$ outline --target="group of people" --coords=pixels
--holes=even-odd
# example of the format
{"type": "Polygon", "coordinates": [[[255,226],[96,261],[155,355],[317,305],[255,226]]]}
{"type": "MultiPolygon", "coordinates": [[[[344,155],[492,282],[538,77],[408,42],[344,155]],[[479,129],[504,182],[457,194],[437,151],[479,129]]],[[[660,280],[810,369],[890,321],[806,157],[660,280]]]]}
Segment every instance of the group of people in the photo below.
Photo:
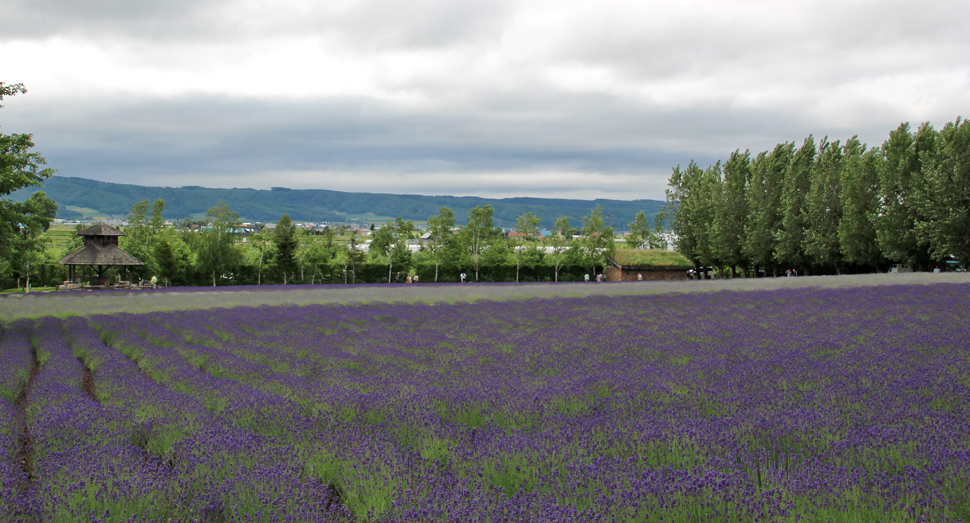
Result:
{"type": "MultiPolygon", "coordinates": [[[[408,284],[417,283],[419,282],[419,275],[416,274],[412,275],[407,273],[404,283],[408,284]]],[[[397,283],[401,283],[401,272],[396,272],[395,279],[397,283]]]]}

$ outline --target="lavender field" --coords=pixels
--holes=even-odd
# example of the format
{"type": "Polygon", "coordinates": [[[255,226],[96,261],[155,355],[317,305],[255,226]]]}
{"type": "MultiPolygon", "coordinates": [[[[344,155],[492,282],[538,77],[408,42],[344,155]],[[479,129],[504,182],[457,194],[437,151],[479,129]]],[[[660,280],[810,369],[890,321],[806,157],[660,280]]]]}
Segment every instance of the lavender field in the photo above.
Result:
{"type": "Polygon", "coordinates": [[[557,522],[796,521],[970,521],[970,283],[626,296],[599,296],[449,304],[275,306],[19,320],[5,323],[0,348],[0,520],[32,522],[213,521],[557,522]]]}

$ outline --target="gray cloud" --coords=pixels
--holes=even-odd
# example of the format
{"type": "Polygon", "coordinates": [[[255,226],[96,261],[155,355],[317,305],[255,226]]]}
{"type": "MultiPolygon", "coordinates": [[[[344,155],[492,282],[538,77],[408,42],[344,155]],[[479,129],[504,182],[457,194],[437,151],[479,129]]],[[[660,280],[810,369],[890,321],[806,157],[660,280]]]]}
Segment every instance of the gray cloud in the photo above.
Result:
{"type": "Polygon", "coordinates": [[[736,148],[770,147],[780,139],[800,140],[810,132],[795,120],[779,119],[776,114],[729,110],[721,107],[694,107],[678,111],[642,105],[634,108],[623,99],[586,95],[563,95],[534,109],[547,117],[523,120],[515,116],[526,109],[505,100],[508,118],[497,112],[486,119],[456,114],[402,112],[392,105],[365,99],[271,102],[263,100],[189,96],[164,100],[104,99],[78,105],[22,104],[9,128],[30,127],[41,150],[61,174],[122,182],[181,186],[187,179],[220,180],[219,185],[265,187],[281,185],[278,176],[285,176],[293,186],[326,187],[335,174],[357,173],[382,180],[381,185],[423,189],[430,193],[506,195],[512,186],[530,195],[562,194],[568,188],[555,186],[557,181],[579,184],[574,192],[588,191],[582,179],[617,175],[617,183],[597,182],[600,196],[631,198],[660,198],[670,167],[693,160],[709,164],[736,148]]]}
{"type": "Polygon", "coordinates": [[[9,67],[5,82],[25,82],[32,93],[9,101],[0,116],[5,132],[33,132],[39,148],[63,175],[167,185],[352,188],[364,179],[386,191],[495,195],[585,195],[628,198],[660,198],[671,167],[694,159],[706,165],[738,148],[759,151],[812,134],[842,140],[854,134],[874,146],[902,121],[945,123],[970,104],[970,4],[942,0],[917,3],[896,0],[845,2],[700,1],[646,4],[531,3],[443,0],[280,3],[258,0],[176,0],[152,3],[115,0],[0,0],[0,46],[38,54],[9,67]]]}
{"type": "Polygon", "coordinates": [[[7,0],[0,3],[5,14],[0,20],[0,40],[39,39],[62,36],[99,40],[124,40],[134,45],[166,43],[235,42],[267,37],[310,35],[335,38],[352,47],[376,49],[448,46],[498,33],[512,12],[509,3],[503,0],[480,2],[472,0],[417,0],[406,2],[391,0],[365,0],[346,4],[308,2],[302,6],[262,0],[174,0],[162,2],[132,2],[124,0],[7,0]]]}

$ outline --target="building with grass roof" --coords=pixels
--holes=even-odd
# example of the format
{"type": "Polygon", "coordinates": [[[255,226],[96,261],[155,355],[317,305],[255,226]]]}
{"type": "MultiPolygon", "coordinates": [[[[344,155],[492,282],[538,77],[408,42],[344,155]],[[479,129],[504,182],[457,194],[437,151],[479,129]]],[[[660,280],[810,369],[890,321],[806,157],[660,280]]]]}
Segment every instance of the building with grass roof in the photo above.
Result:
{"type": "Polygon", "coordinates": [[[643,281],[659,281],[682,280],[688,279],[688,271],[693,268],[693,264],[684,256],[674,251],[655,249],[642,250],[638,249],[618,249],[612,257],[608,258],[609,266],[605,269],[604,274],[607,281],[638,281],[641,277],[643,281]]]}

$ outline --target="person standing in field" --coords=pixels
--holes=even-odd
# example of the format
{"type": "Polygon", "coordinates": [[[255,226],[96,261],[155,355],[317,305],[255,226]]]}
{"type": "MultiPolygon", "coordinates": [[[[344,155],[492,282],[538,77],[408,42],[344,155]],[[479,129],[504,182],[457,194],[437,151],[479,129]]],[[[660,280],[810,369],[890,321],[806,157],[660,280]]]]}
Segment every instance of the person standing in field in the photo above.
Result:
{"type": "Polygon", "coordinates": [[[643,281],[642,274],[640,273],[638,273],[637,277],[637,281],[643,281]]]}
{"type": "Polygon", "coordinates": [[[414,274],[413,279],[413,283],[418,283],[419,281],[419,276],[418,274],[414,274]]]}
{"type": "Polygon", "coordinates": [[[465,283],[466,277],[466,275],[463,271],[460,275],[460,281],[461,283],[465,283]]]}
{"type": "Polygon", "coordinates": [[[157,285],[157,276],[153,275],[150,281],[152,289],[155,289],[157,285]]]}
{"type": "Polygon", "coordinates": [[[584,275],[584,282],[588,283],[590,280],[589,274],[588,273],[584,275]]]}

